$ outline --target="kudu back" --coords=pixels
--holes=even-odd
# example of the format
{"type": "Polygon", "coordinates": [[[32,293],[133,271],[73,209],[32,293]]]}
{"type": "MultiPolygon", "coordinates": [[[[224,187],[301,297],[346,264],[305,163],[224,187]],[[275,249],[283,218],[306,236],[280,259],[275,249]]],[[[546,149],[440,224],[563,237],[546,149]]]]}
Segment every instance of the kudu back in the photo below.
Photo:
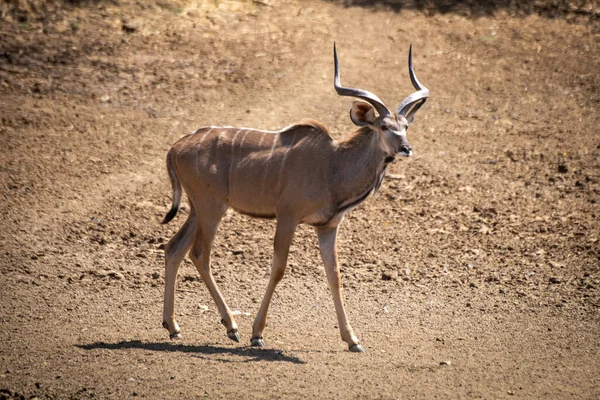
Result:
{"type": "Polygon", "coordinates": [[[180,338],[180,328],[175,318],[174,301],[177,274],[181,261],[188,252],[217,306],[229,338],[239,342],[237,325],[212,276],[210,266],[210,251],[221,219],[229,207],[249,216],[277,219],[271,274],[264,298],[254,321],[251,346],[264,346],[263,334],[269,305],[275,288],[284,275],[290,245],[297,225],[303,223],[316,228],[321,254],[332,293],[341,335],[351,351],[364,352],[347,319],[342,297],[336,247],[337,230],[345,214],[379,188],[388,164],[398,156],[411,157],[412,149],[406,139],[406,129],[413,123],[415,113],[427,100],[430,92],[416,78],[412,65],[412,45],[408,57],[410,79],[416,91],[404,99],[395,112],[391,112],[376,95],[365,90],[341,87],[337,54],[334,44],[334,87],[338,95],[356,97],[350,112],[350,119],[360,128],[343,140],[334,140],[320,122],[308,120],[274,132],[245,128],[223,127],[203,127],[178,141],[167,153],[167,168],[173,189],[173,206],[162,222],[167,223],[177,215],[185,189],[190,205],[190,212],[185,223],[165,247],[165,283],[163,324],[172,338],[180,338]]]}

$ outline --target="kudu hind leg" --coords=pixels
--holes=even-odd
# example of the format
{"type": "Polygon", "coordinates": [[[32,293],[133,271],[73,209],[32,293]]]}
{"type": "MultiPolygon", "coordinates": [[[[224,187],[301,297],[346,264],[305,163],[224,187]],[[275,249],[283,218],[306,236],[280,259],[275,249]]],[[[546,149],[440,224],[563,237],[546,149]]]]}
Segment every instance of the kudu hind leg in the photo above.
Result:
{"type": "Polygon", "coordinates": [[[185,255],[191,247],[195,236],[197,221],[193,209],[188,218],[184,224],[170,241],[165,245],[165,286],[163,316],[163,325],[169,332],[171,339],[180,338],[180,328],[175,318],[174,311],[175,293],[177,276],[180,264],[185,255]]]}
{"type": "Polygon", "coordinates": [[[320,251],[325,267],[327,278],[332,294],[338,320],[338,324],[342,338],[348,345],[351,352],[364,352],[363,348],[359,343],[347,318],[344,306],[341,290],[340,277],[336,247],[337,231],[337,227],[321,229],[317,230],[320,251]]]}
{"type": "Polygon", "coordinates": [[[221,293],[211,273],[210,258],[210,254],[219,223],[227,208],[226,205],[215,205],[215,207],[205,207],[205,213],[198,217],[199,221],[199,225],[193,245],[190,252],[190,257],[202,278],[218,309],[221,316],[221,322],[227,329],[227,335],[231,339],[239,343],[238,327],[229,308],[225,302],[221,293]]]}

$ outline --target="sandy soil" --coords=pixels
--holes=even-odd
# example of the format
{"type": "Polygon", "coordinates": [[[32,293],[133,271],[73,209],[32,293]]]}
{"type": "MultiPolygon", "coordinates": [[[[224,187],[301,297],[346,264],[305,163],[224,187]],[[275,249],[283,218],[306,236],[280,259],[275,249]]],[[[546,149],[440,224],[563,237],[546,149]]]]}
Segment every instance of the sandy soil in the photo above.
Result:
{"type": "Polygon", "coordinates": [[[0,398],[251,398],[600,398],[600,131],[600,28],[597,8],[547,12],[540,7],[484,9],[461,2],[455,8],[399,7],[400,2],[282,1],[123,1],[17,2],[2,3],[0,26],[0,272],[0,398]],[[339,248],[346,302],[351,322],[368,353],[351,354],[340,339],[313,228],[300,226],[294,239],[288,270],[273,299],[263,349],[249,348],[251,325],[268,280],[274,222],[227,213],[214,246],[213,271],[239,324],[242,344],[227,339],[216,308],[189,259],[180,271],[176,306],[184,340],[172,343],[162,326],[163,247],[185,219],[183,214],[166,227],[158,224],[170,205],[170,187],[164,165],[166,151],[178,138],[205,124],[277,129],[304,118],[318,118],[338,138],[354,130],[347,113],[352,99],[337,97],[332,86],[332,41],[338,42],[344,84],[370,89],[393,107],[412,91],[405,64],[409,43],[413,43],[415,70],[432,95],[408,134],[415,156],[393,164],[379,193],[348,215],[340,231],[339,248]]]}

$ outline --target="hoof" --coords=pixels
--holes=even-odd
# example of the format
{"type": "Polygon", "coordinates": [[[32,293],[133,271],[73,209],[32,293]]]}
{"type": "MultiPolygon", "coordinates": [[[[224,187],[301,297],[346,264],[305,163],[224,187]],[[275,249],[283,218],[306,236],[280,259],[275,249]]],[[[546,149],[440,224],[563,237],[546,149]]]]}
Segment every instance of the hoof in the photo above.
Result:
{"type": "Polygon", "coordinates": [[[349,350],[352,352],[361,353],[365,353],[365,349],[359,344],[355,344],[351,346],[350,345],[349,350]]]}
{"type": "MultiPolygon", "coordinates": [[[[169,333],[169,336],[171,340],[177,340],[181,339],[181,335],[179,330],[177,330],[177,331],[173,333],[169,333]]],[[[163,328],[169,330],[169,326],[167,322],[165,320],[162,324],[163,328]]]]}
{"type": "Polygon", "coordinates": [[[232,340],[239,343],[240,341],[239,335],[237,331],[237,330],[234,329],[234,330],[227,332],[227,336],[232,340]]]}
{"type": "Polygon", "coordinates": [[[265,347],[265,344],[263,338],[252,338],[251,341],[251,346],[256,347],[265,347]]]}

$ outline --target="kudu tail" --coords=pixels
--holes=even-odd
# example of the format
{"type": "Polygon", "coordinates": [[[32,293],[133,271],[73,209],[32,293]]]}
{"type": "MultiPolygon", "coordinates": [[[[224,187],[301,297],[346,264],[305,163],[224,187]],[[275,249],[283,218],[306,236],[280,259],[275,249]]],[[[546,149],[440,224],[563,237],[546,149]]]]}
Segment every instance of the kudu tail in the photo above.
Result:
{"type": "Polygon", "coordinates": [[[175,154],[172,150],[167,153],[167,169],[171,183],[173,192],[172,199],[172,207],[166,215],[161,223],[161,224],[165,224],[170,222],[176,215],[180,208],[182,195],[182,187],[176,172],[173,159],[175,154]]]}

